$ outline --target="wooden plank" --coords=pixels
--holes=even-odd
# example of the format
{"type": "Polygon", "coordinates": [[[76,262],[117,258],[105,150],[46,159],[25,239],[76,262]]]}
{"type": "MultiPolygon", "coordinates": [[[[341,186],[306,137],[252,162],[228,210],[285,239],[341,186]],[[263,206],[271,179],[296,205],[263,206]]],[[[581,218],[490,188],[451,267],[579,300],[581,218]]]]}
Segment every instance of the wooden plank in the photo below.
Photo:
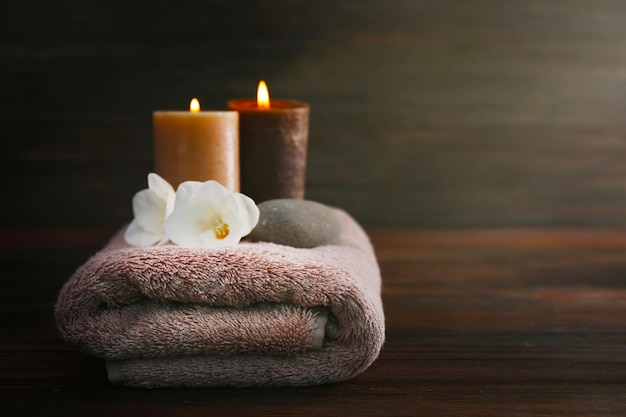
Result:
{"type": "Polygon", "coordinates": [[[129,197],[145,184],[145,175],[152,170],[151,113],[157,109],[183,109],[191,96],[200,96],[205,108],[223,109],[228,98],[251,96],[259,78],[266,78],[274,95],[308,101],[312,107],[307,197],[347,209],[362,223],[371,227],[506,227],[510,226],[623,227],[626,204],[624,128],[626,44],[626,5],[618,0],[532,1],[367,1],[267,2],[242,8],[230,2],[187,2],[177,10],[157,4],[119,4],[110,1],[66,2],[60,8],[36,1],[4,1],[0,15],[2,98],[0,102],[0,135],[4,140],[1,169],[3,186],[9,190],[14,203],[0,207],[2,218],[22,224],[30,222],[83,225],[118,225],[130,219],[129,197]],[[43,205],[28,190],[36,185],[54,191],[43,205]]]}
{"type": "Polygon", "coordinates": [[[387,323],[386,342],[379,359],[366,371],[352,380],[335,385],[294,389],[137,390],[116,388],[108,384],[102,362],[75,351],[59,339],[51,312],[59,289],[76,267],[101,245],[111,230],[105,228],[91,229],[2,229],[3,285],[0,289],[0,318],[4,343],[0,347],[0,394],[6,411],[45,415],[52,413],[129,416],[141,412],[194,415],[318,415],[381,416],[455,415],[496,416],[506,413],[522,416],[585,415],[622,416],[626,410],[626,399],[624,395],[626,287],[623,232],[603,229],[413,230],[370,230],[383,275],[383,298],[387,323]]]}

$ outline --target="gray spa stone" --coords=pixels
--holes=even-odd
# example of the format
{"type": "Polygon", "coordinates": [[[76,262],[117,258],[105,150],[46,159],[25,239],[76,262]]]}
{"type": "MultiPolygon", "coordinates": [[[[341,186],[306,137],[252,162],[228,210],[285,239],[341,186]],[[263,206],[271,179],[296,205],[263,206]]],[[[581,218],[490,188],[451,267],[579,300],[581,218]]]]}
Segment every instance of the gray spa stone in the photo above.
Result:
{"type": "Polygon", "coordinates": [[[247,237],[248,241],[265,241],[300,248],[310,248],[337,243],[341,230],[341,224],[334,211],[326,205],[312,201],[296,199],[276,199],[266,201],[259,204],[260,217],[257,225],[247,237]]]}

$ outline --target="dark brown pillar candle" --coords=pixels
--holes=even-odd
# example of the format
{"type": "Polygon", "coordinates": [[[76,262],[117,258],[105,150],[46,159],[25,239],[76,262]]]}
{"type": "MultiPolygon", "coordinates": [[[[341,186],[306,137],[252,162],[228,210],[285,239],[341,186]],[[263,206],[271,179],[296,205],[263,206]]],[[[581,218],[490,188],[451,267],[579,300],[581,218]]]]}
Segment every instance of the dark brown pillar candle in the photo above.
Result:
{"type": "Polygon", "coordinates": [[[309,122],[309,105],[303,102],[288,100],[271,100],[269,108],[259,107],[256,99],[236,99],[228,102],[228,109],[239,111],[240,167],[241,192],[255,200],[256,203],[279,198],[304,198],[305,190],[305,179],[309,122]]]}

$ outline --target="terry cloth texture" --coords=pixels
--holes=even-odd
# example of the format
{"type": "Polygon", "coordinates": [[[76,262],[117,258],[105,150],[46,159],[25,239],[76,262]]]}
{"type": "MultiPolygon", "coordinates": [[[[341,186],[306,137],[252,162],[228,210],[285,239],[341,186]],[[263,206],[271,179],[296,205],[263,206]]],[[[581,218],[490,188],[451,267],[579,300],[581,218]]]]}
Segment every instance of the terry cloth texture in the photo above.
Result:
{"type": "Polygon", "coordinates": [[[79,268],[61,290],[55,309],[58,329],[63,338],[83,351],[106,361],[109,379],[113,384],[149,388],[169,387],[256,386],[302,386],[344,381],[364,371],[377,357],[384,341],[384,316],[380,293],[381,285],[380,271],[372,245],[363,229],[344,211],[336,210],[341,220],[341,237],[338,243],[309,249],[296,248],[265,242],[243,242],[233,247],[212,249],[202,248],[184,248],[173,245],[142,248],[129,247],[123,240],[123,229],[100,251],[79,268]]]}

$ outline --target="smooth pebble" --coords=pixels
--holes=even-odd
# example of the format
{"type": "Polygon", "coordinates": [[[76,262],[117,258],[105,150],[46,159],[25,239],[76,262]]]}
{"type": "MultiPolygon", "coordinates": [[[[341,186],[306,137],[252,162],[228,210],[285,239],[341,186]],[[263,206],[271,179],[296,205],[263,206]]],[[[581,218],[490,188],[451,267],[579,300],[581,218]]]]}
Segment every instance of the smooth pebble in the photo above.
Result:
{"type": "Polygon", "coordinates": [[[252,232],[248,235],[247,240],[254,241],[265,241],[300,248],[309,248],[336,243],[341,235],[341,224],[335,211],[323,204],[309,200],[293,199],[276,199],[263,202],[258,205],[260,216],[257,225],[252,232]]]}

